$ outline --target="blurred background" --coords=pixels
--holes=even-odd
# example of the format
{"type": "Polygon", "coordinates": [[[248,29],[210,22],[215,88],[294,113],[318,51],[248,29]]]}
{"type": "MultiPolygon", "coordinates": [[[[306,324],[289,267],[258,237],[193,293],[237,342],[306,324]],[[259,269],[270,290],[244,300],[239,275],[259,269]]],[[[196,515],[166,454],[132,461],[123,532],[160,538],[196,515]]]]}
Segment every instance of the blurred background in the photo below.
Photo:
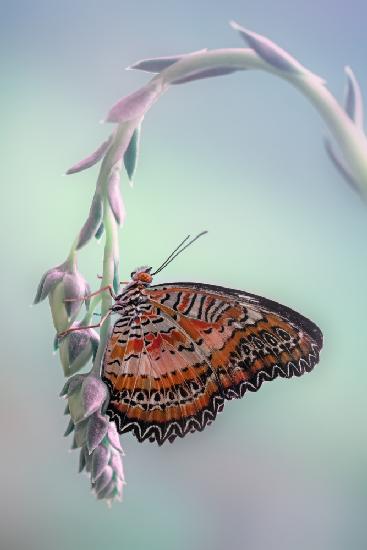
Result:
{"type": "MultiPolygon", "coordinates": [[[[124,435],[126,485],[123,503],[109,509],[91,496],[87,477],[77,474],[78,456],[68,451],[72,440],[61,437],[67,424],[58,394],[64,382],[58,358],[52,355],[53,328],[47,304],[29,308],[42,272],[62,261],[88,212],[98,168],[65,178],[65,170],[95,149],[111,129],[98,123],[116,100],[141,86],[149,78],[145,73],[125,72],[123,68],[142,58],[188,52],[203,48],[242,47],[242,40],[227,24],[230,19],[271,38],[326,81],[338,99],[342,97],[344,84],[343,66],[350,63],[367,95],[365,2],[272,0],[211,2],[207,0],[162,0],[154,2],[21,0],[1,3],[0,46],[2,81],[0,89],[2,217],[2,363],[0,421],[2,427],[0,545],[3,550],[131,549],[136,550],[207,549],[357,550],[366,548],[367,465],[366,406],[367,209],[331,166],[321,145],[326,129],[311,104],[290,85],[269,74],[250,72],[175,87],[147,114],[143,127],[140,158],[133,190],[123,177],[122,187],[127,209],[126,225],[121,232],[121,279],[139,264],[158,266],[185,235],[207,229],[210,233],[168,267],[155,282],[193,280],[239,288],[280,301],[310,317],[322,328],[326,340],[320,364],[310,376],[265,384],[259,392],[227,405],[212,427],[161,448],[124,435]]],[[[80,253],[80,269],[96,289],[103,247],[94,242],[80,253]]]]}

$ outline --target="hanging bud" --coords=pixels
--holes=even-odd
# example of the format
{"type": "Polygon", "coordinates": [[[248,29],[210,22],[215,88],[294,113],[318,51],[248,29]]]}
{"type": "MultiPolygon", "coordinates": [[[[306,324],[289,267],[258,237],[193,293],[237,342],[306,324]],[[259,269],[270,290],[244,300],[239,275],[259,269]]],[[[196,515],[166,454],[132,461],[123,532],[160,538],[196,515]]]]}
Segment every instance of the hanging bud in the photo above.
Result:
{"type": "MultiPolygon", "coordinates": [[[[90,361],[90,359],[94,358],[98,348],[99,342],[99,334],[93,329],[86,329],[80,328],[80,330],[76,330],[59,339],[59,345],[60,357],[65,376],[70,376],[76,373],[90,361]]],[[[82,327],[80,322],[75,322],[72,326],[72,328],[82,327]]]]}
{"type": "Polygon", "coordinates": [[[36,295],[33,303],[36,304],[44,300],[55,287],[63,278],[65,274],[65,266],[63,263],[62,265],[54,267],[47,271],[42,277],[37,289],[36,295]]]}
{"type": "Polygon", "coordinates": [[[95,450],[102,441],[108,432],[108,428],[109,422],[106,416],[102,415],[97,412],[90,419],[88,426],[86,438],[86,442],[87,448],[90,453],[95,450]]]}
{"type": "MultiPolygon", "coordinates": [[[[87,375],[85,374],[77,374],[79,375],[74,375],[73,377],[66,381],[60,393],[60,397],[66,397],[64,396],[70,397],[75,391],[79,389],[84,379],[87,375]]],[[[70,415],[70,411],[69,409],[69,413],[70,415]]]]}
{"type": "MultiPolygon", "coordinates": [[[[36,304],[43,300],[48,296],[53,319],[53,323],[58,333],[64,331],[77,316],[85,297],[90,294],[90,286],[74,265],[70,266],[70,261],[66,262],[47,271],[42,277],[37,290],[34,302],[36,304]]],[[[87,298],[86,305],[88,307],[89,301],[87,298]]]]}
{"type": "MultiPolygon", "coordinates": [[[[107,398],[108,394],[107,388],[100,378],[97,377],[90,374],[84,377],[81,383],[76,390],[71,393],[68,398],[70,413],[75,424],[85,419],[97,411],[101,410],[103,404],[107,398]]],[[[77,383],[80,381],[77,378],[77,383]]]]}

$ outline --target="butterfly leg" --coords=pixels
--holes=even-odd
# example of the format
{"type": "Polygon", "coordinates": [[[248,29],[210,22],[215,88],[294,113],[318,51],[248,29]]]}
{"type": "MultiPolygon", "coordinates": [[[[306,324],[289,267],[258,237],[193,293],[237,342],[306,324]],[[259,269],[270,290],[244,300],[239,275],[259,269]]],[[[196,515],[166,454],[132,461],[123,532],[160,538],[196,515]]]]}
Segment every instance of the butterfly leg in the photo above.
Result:
{"type": "Polygon", "coordinates": [[[70,333],[72,332],[93,328],[99,328],[106,320],[111,314],[112,312],[110,309],[101,319],[99,323],[91,325],[73,327],[66,330],[61,333],[57,334],[59,339],[64,337],[70,333]]]}
{"type": "Polygon", "coordinates": [[[81,297],[75,298],[66,298],[65,297],[64,302],[78,301],[83,301],[88,299],[101,293],[104,291],[108,290],[111,296],[115,301],[116,297],[116,296],[111,285],[106,285],[108,286],[103,287],[96,291],[87,295],[81,297]]]}

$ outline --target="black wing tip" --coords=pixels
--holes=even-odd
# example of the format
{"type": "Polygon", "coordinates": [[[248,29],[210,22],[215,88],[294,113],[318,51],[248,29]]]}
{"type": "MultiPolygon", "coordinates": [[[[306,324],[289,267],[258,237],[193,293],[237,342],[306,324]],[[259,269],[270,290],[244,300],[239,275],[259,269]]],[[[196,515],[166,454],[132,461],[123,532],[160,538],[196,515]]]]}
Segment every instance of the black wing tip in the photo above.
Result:
{"type": "Polygon", "coordinates": [[[249,294],[247,295],[252,297],[258,301],[260,305],[283,317],[298,328],[305,332],[317,346],[320,352],[323,346],[323,334],[320,328],[311,320],[302,314],[287,306],[263,297],[249,294]]]}

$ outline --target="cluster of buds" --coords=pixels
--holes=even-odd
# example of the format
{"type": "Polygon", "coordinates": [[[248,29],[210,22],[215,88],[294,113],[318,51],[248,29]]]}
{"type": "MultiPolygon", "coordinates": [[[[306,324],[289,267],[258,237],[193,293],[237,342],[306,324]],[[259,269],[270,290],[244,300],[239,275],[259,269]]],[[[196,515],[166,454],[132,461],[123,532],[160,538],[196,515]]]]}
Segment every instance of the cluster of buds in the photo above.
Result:
{"type": "Polygon", "coordinates": [[[90,476],[92,490],[98,499],[105,499],[109,505],[114,499],[121,500],[123,485],[125,485],[122,461],[123,451],[121,447],[118,434],[114,423],[109,421],[108,417],[103,413],[108,403],[109,398],[107,388],[101,379],[92,374],[77,374],[67,381],[60,395],[66,397],[68,401],[65,413],[70,414],[70,421],[65,433],[65,437],[74,431],[74,437],[71,449],[80,449],[79,472],[85,470],[90,476]]]}
{"type": "Polygon", "coordinates": [[[47,271],[41,279],[34,302],[36,304],[48,297],[51,309],[54,326],[57,332],[54,343],[54,349],[59,351],[65,377],[73,375],[66,383],[61,393],[68,401],[65,412],[70,415],[70,420],[64,436],[74,432],[72,449],[80,448],[79,472],[85,470],[90,476],[92,488],[97,498],[106,500],[109,505],[114,499],[121,500],[124,481],[122,461],[123,453],[115,425],[104,413],[109,400],[108,390],[100,378],[94,374],[75,374],[91,360],[95,358],[100,340],[99,334],[92,328],[83,328],[85,322],[76,320],[84,301],[88,310],[90,290],[89,284],[77,270],[75,264],[68,261],[47,271]]]}
{"type": "Polygon", "coordinates": [[[48,297],[52,314],[54,326],[57,332],[54,342],[54,351],[59,350],[60,358],[64,371],[65,376],[70,376],[77,372],[95,357],[99,343],[99,334],[91,328],[83,329],[83,322],[75,321],[84,301],[88,310],[89,304],[90,286],[73,264],[70,268],[70,262],[66,262],[47,271],[41,279],[34,302],[36,304],[48,297]],[[59,338],[60,333],[70,328],[74,330],[59,338]]]}

